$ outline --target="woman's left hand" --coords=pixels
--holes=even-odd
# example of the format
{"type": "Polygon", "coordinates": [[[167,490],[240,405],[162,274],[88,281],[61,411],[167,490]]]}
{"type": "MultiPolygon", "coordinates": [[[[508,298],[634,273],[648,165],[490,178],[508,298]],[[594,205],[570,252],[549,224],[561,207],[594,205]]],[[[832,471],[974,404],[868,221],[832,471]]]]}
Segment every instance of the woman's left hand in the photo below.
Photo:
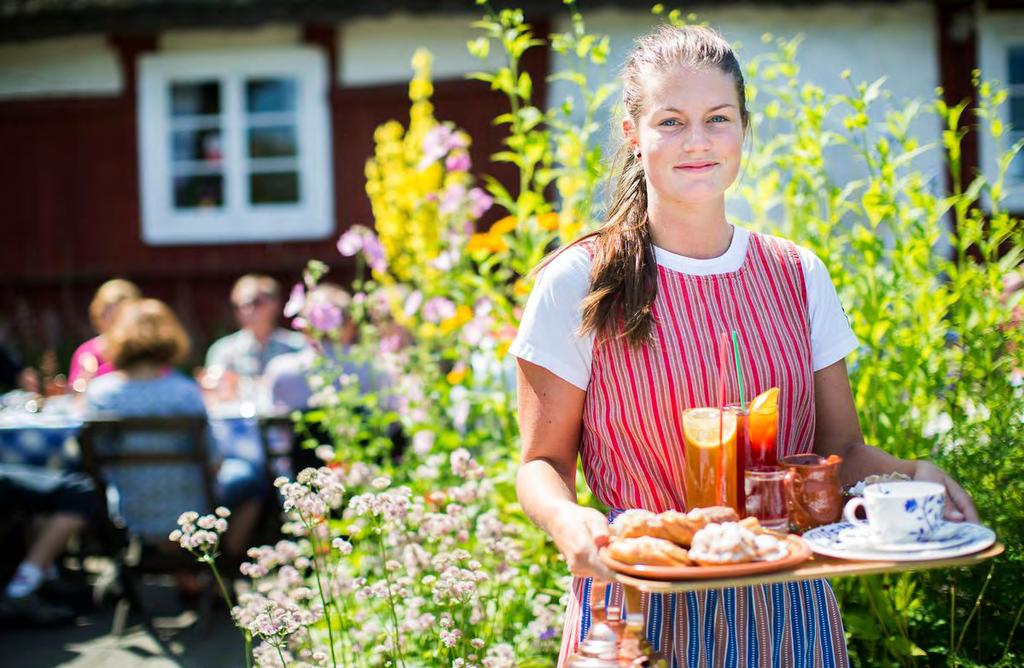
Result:
{"type": "Polygon", "coordinates": [[[923,481],[936,482],[944,485],[946,492],[946,504],[944,510],[944,518],[949,521],[959,522],[964,521],[975,523],[979,522],[979,517],[969,494],[954,480],[940,468],[928,460],[916,461],[913,479],[923,481]]]}

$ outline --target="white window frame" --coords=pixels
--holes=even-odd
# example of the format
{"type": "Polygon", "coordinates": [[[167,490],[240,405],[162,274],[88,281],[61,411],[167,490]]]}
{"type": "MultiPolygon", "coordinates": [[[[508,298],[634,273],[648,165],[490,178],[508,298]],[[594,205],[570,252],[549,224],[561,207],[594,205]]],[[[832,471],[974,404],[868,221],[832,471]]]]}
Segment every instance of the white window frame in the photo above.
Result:
{"type": "Polygon", "coordinates": [[[139,168],[143,240],[150,245],[205,244],[321,239],[334,232],[331,153],[326,56],[312,47],[264,47],[259,48],[143,54],[138,66],[138,128],[139,168]],[[218,209],[178,210],[173,205],[169,101],[170,82],[188,80],[220,80],[222,144],[225,165],[224,206],[218,209]],[[298,204],[249,204],[244,131],[243,82],[250,77],[288,76],[297,80],[296,113],[300,197],[298,204]]]}
{"type": "MultiPolygon", "coordinates": [[[[1024,17],[1018,12],[995,12],[986,12],[980,22],[979,41],[979,67],[984,80],[998,80],[1000,87],[1009,87],[1008,57],[1012,47],[1024,47],[1024,17]]],[[[1008,103],[1001,108],[1001,119],[1006,129],[999,142],[982,130],[979,145],[981,172],[991,179],[997,174],[999,157],[1012,145],[1009,133],[1010,128],[1009,107],[1008,103]]],[[[1024,180],[1013,180],[1008,176],[1005,186],[1005,197],[1001,207],[1011,211],[1024,211],[1024,180]]],[[[989,208],[991,203],[986,195],[984,205],[989,208]]],[[[1018,160],[1024,159],[1024,155],[1018,155],[1018,160]]],[[[1019,131],[1024,128],[1015,128],[1019,131]]]]}

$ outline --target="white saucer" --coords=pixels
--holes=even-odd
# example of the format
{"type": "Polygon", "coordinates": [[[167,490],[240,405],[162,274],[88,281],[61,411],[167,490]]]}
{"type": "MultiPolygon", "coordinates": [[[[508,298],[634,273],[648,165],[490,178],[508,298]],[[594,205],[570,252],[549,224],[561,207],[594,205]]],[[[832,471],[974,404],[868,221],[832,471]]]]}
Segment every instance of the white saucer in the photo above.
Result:
{"type": "Polygon", "coordinates": [[[920,561],[949,558],[971,554],[987,548],[995,542],[995,533],[986,527],[970,523],[951,523],[954,527],[943,527],[944,533],[940,534],[940,540],[906,545],[888,544],[880,545],[864,538],[864,530],[845,521],[815,528],[802,535],[814,552],[827,556],[846,559],[876,561],[920,561]]]}
{"type": "Polygon", "coordinates": [[[936,528],[929,540],[922,539],[914,542],[893,543],[880,541],[865,525],[853,525],[840,531],[835,542],[853,547],[870,549],[888,552],[905,552],[944,549],[966,543],[974,538],[971,531],[965,527],[964,523],[944,522],[936,528]]]}

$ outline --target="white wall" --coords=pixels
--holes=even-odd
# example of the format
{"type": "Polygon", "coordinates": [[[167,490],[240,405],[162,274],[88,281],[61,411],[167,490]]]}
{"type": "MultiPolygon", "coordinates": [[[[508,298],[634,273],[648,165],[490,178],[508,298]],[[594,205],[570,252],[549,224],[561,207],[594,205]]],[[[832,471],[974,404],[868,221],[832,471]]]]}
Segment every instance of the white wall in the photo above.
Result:
{"type": "MultiPolygon", "coordinates": [[[[882,76],[888,77],[885,88],[893,93],[893,100],[917,98],[930,101],[939,82],[936,21],[930,4],[922,3],[893,7],[865,5],[803,6],[794,9],[743,6],[699,11],[697,18],[718,28],[737,48],[741,62],[773,48],[762,43],[761,36],[766,32],[780,37],[805,36],[797,54],[801,70],[799,81],[818,84],[828,93],[849,92],[849,83],[840,78],[841,70],[851,69],[851,81],[872,81],[882,76]]],[[[613,76],[631,48],[633,39],[657,25],[661,20],[645,12],[628,12],[616,9],[584,13],[588,31],[610,35],[612,47],[606,75],[613,76]]],[[[830,173],[839,181],[848,181],[862,173],[862,165],[838,153],[829,164],[830,173]]],[[[917,121],[911,128],[924,141],[938,140],[940,127],[932,115],[917,121]]],[[[936,154],[916,163],[942,183],[941,158],[936,154]]],[[[549,88],[552,103],[571,93],[572,85],[559,81],[549,88]]],[[[564,66],[560,56],[553,54],[553,70],[564,66]]],[[[564,21],[555,28],[561,32],[567,28],[564,21]]]]}
{"type": "Polygon", "coordinates": [[[434,55],[433,76],[435,80],[456,78],[461,79],[466,73],[497,67],[500,62],[493,48],[487,64],[468,54],[466,42],[483,34],[470,24],[479,18],[478,13],[455,16],[432,17],[395,14],[384,18],[376,17],[356,20],[339,25],[339,84],[347,86],[363,86],[381,83],[405,83],[412,77],[411,58],[418,47],[426,47],[434,55]]]}
{"type": "Polygon", "coordinates": [[[11,99],[47,96],[82,96],[117,95],[122,89],[121,74],[115,51],[103,36],[82,36],[78,37],[41,40],[28,43],[0,44],[0,99],[11,99]]]}
{"type": "Polygon", "coordinates": [[[159,46],[161,50],[175,51],[243,48],[268,45],[291,45],[298,44],[301,38],[300,30],[297,26],[287,25],[271,25],[252,28],[225,30],[174,30],[163,33],[159,39],[159,46]]]}

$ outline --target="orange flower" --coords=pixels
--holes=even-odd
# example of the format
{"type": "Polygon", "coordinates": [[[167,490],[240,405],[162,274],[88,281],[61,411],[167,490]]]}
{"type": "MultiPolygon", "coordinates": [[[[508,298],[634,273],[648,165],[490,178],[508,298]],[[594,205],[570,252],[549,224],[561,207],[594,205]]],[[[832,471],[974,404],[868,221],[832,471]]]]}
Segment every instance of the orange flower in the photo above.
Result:
{"type": "Polygon", "coordinates": [[[559,214],[556,212],[548,212],[537,217],[538,226],[543,230],[549,231],[553,231],[557,229],[559,225],[559,214]]]}
{"type": "Polygon", "coordinates": [[[517,223],[517,219],[513,216],[509,215],[499,220],[493,224],[489,230],[491,234],[500,235],[508,233],[516,229],[517,223]]]}
{"type": "Polygon", "coordinates": [[[473,234],[468,241],[466,247],[466,251],[472,253],[476,251],[487,251],[491,253],[503,252],[509,248],[501,237],[491,232],[473,234]]]}
{"type": "Polygon", "coordinates": [[[467,369],[464,367],[458,367],[449,372],[446,377],[447,381],[452,385],[456,385],[462,382],[465,378],[467,374],[467,369]]]}

